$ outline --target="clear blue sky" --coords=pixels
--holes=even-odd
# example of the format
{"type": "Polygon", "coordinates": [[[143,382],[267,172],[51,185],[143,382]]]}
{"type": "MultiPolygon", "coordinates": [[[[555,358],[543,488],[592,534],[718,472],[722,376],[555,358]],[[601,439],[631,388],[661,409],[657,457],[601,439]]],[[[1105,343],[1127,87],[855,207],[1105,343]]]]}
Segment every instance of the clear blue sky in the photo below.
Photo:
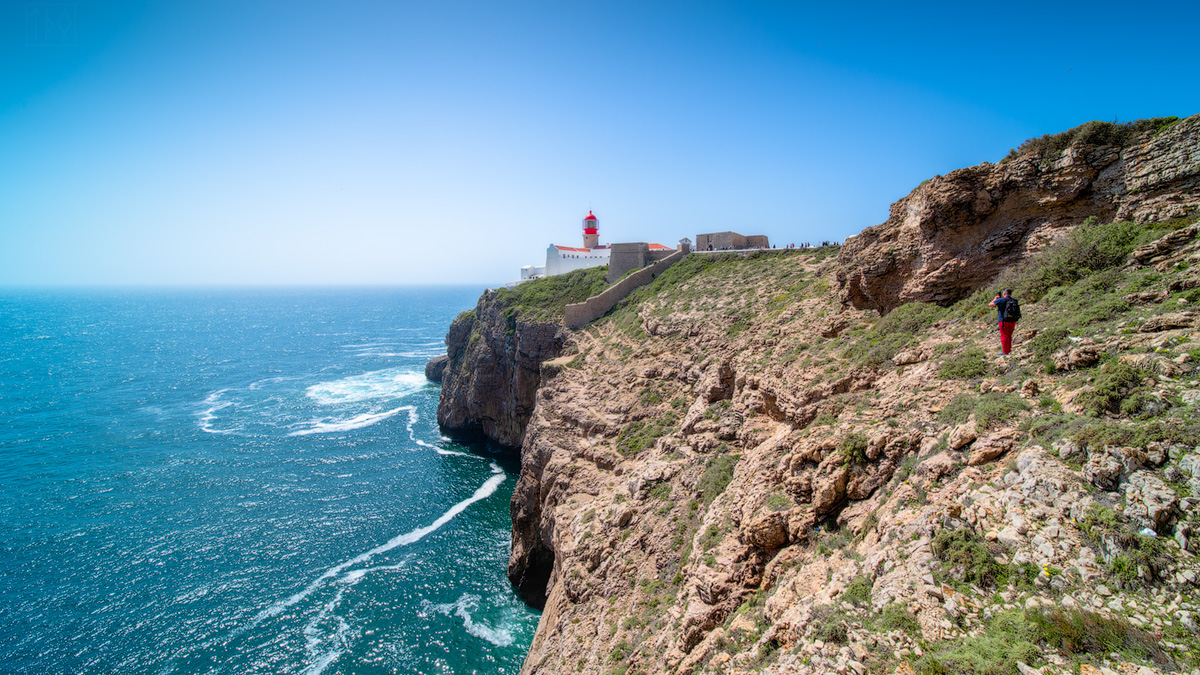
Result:
{"type": "Polygon", "coordinates": [[[727,229],[769,235],[776,244],[843,238],[886,219],[888,206],[927,177],[984,161],[997,161],[1024,139],[1086,122],[1200,113],[1200,58],[1186,33],[1200,23],[1200,4],[1006,3],[887,4],[599,1],[513,2],[279,2],[231,1],[30,3],[10,0],[0,6],[0,285],[500,283],[516,278],[521,264],[542,263],[547,243],[575,244],[589,207],[599,216],[602,241],[657,241],[671,246],[682,236],[727,229]]]}

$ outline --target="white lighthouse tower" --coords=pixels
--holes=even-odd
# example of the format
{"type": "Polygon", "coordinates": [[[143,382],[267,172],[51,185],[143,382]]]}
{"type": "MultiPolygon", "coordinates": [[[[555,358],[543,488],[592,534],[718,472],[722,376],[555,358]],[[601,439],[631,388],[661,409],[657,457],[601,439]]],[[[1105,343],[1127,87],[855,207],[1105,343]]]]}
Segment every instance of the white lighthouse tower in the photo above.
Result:
{"type": "Polygon", "coordinates": [[[589,214],[583,220],[583,248],[590,250],[598,247],[598,220],[589,209],[589,214]]]}

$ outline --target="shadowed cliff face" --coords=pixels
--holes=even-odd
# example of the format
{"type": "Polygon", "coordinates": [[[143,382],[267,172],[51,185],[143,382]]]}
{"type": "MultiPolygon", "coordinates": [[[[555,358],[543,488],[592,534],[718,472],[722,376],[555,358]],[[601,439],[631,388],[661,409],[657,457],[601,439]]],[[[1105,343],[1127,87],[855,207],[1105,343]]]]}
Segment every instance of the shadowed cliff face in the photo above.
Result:
{"type": "Polygon", "coordinates": [[[838,279],[842,301],[858,309],[875,309],[883,314],[906,302],[921,301],[948,305],[966,296],[1090,216],[1102,221],[1129,220],[1140,223],[1164,221],[1194,213],[1200,206],[1200,115],[1195,115],[1123,148],[1108,146],[1073,146],[1057,157],[1022,155],[999,164],[982,164],[935,177],[892,205],[889,220],[846,240],[839,259],[838,279]]]}
{"type": "Polygon", "coordinates": [[[462,437],[481,436],[504,447],[516,448],[521,446],[540,380],[539,371],[541,361],[556,357],[562,349],[564,331],[558,323],[527,323],[511,317],[494,292],[488,291],[481,297],[475,310],[461,314],[452,324],[446,338],[448,361],[442,374],[442,393],[438,408],[438,423],[446,434],[462,437]]]}

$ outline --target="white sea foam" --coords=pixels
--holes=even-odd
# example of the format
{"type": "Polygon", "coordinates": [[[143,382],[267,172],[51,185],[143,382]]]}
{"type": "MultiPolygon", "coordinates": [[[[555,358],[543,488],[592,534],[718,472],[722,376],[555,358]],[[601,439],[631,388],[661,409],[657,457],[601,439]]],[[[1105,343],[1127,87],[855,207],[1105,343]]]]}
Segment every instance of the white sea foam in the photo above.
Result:
{"type": "Polygon", "coordinates": [[[323,382],[306,388],[306,395],[320,404],[327,405],[349,403],[375,399],[398,398],[414,393],[428,384],[424,374],[405,369],[393,368],[353,376],[329,382],[323,382]]]}
{"type": "Polygon", "coordinates": [[[221,400],[221,396],[229,390],[227,389],[220,389],[208,395],[202,403],[209,406],[199,413],[199,425],[202,430],[208,433],[219,434],[227,434],[232,433],[232,430],[215,429],[211,424],[217,417],[216,413],[232,405],[232,402],[221,400]]]}
{"type": "Polygon", "coordinates": [[[357,556],[328,569],[302,590],[284,600],[277,602],[260,612],[251,623],[250,628],[269,617],[275,616],[305,599],[330,579],[336,577],[349,568],[368,561],[375,556],[389,551],[398,547],[412,544],[439,529],[472,504],[486,498],[494,493],[505,479],[502,469],[493,462],[491,466],[493,475],[488,479],[468,498],[461,501],[453,506],[431,524],[411,531],[393,538],[385,543],[357,556]]]}
{"type": "Polygon", "coordinates": [[[289,433],[288,436],[295,436],[341,432],[370,426],[394,416],[405,409],[414,410],[411,406],[397,408],[379,413],[366,413],[344,420],[336,420],[328,422],[313,420],[310,427],[289,433]]]}
{"type": "Polygon", "coordinates": [[[454,614],[463,620],[464,628],[469,634],[501,647],[506,647],[512,644],[514,640],[511,630],[492,627],[481,621],[475,620],[472,613],[478,610],[480,597],[476,595],[464,594],[453,603],[434,605],[427,605],[428,608],[447,616],[454,614]]]}
{"type": "MultiPolygon", "coordinates": [[[[415,407],[409,406],[409,420],[407,424],[407,430],[409,434],[410,440],[420,447],[431,449],[441,455],[452,456],[457,456],[472,457],[474,456],[464,452],[447,450],[436,445],[431,444],[416,437],[414,427],[419,418],[415,407]]],[[[441,439],[447,442],[452,440],[442,436],[441,439]]]]}

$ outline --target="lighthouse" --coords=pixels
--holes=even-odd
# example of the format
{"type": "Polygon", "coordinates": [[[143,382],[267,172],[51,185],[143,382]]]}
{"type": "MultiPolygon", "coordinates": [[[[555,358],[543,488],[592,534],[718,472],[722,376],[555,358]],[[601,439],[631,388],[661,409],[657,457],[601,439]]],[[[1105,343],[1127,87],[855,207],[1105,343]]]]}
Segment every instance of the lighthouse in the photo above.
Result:
{"type": "Polygon", "coordinates": [[[583,248],[590,250],[598,247],[598,220],[589,209],[589,214],[583,220],[583,248]]]}

